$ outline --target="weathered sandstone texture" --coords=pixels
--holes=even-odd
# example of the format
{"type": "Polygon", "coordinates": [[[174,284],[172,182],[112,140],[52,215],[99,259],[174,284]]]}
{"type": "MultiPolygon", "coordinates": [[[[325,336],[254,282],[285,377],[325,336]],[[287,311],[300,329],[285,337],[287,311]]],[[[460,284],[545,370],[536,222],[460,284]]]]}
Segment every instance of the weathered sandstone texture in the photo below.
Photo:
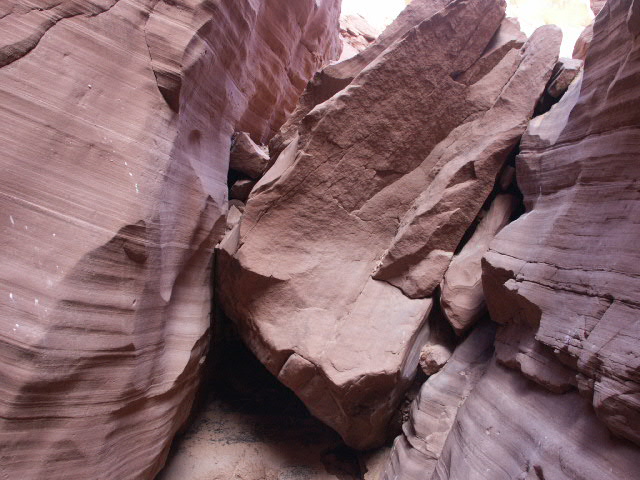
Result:
{"type": "Polygon", "coordinates": [[[464,403],[484,374],[493,355],[493,341],[496,327],[490,322],[485,322],[473,331],[469,336],[455,351],[452,357],[440,372],[430,377],[423,385],[418,396],[411,405],[410,418],[403,426],[403,434],[396,438],[381,480],[423,480],[430,479],[435,469],[446,441],[455,423],[458,410],[464,403]]]}
{"type": "Polygon", "coordinates": [[[640,470],[640,458],[637,447],[629,442],[614,438],[597,419],[588,403],[575,392],[560,394],[551,393],[525,379],[518,373],[494,363],[489,368],[460,409],[457,418],[445,443],[433,475],[420,477],[425,480],[557,480],[627,480],[636,479],[640,470]]]}
{"type": "Polygon", "coordinates": [[[640,180],[640,90],[638,80],[640,68],[640,5],[636,2],[610,0],[596,18],[593,41],[587,57],[581,87],[571,89],[546,117],[534,120],[522,143],[522,152],[517,161],[518,183],[524,195],[527,213],[502,231],[493,242],[483,264],[483,282],[491,317],[504,326],[499,334],[500,359],[548,389],[562,391],[576,387],[593,406],[597,415],[611,431],[640,445],[640,248],[640,192],[637,187],[640,180]]]}
{"type": "Polygon", "coordinates": [[[226,180],[231,133],[248,131],[257,142],[266,142],[280,126],[314,72],[338,53],[338,1],[239,0],[234,2],[129,0],[73,1],[4,1],[0,6],[0,135],[2,146],[0,186],[0,296],[0,477],[28,479],[151,479],[163,463],[171,438],[188,415],[208,341],[210,301],[210,260],[213,247],[223,230],[227,191],[226,180]]]}
{"type": "Polygon", "coordinates": [[[541,28],[521,49],[520,34],[503,34],[505,3],[492,0],[456,0],[425,20],[361,71],[348,87],[315,108],[302,120],[300,131],[253,190],[241,222],[222,243],[217,265],[218,291],[225,312],[233,318],[247,343],[269,370],[301,397],[313,414],[337,430],[349,445],[360,448],[376,446],[385,438],[388,421],[417,367],[420,349],[430,335],[426,320],[432,304],[432,292],[439,285],[457,246],[489,195],[508,155],[517,144],[557,61],[561,33],[554,27],[541,28]]]}

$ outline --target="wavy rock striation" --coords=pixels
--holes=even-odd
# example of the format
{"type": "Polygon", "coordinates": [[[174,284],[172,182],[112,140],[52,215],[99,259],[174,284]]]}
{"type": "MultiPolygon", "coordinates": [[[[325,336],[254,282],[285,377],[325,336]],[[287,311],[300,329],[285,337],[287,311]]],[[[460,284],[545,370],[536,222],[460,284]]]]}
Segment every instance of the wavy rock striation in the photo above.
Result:
{"type": "Polygon", "coordinates": [[[598,16],[594,26],[594,37],[585,62],[584,77],[547,116],[534,121],[523,141],[522,152],[518,160],[518,183],[524,194],[527,213],[500,233],[492,244],[483,264],[483,285],[492,318],[504,325],[498,336],[498,358],[552,391],[564,391],[576,387],[591,402],[597,415],[613,433],[640,445],[640,335],[640,252],[637,241],[640,234],[639,154],[640,132],[639,44],[640,14],[638,2],[609,0],[598,16]]]}
{"type": "Polygon", "coordinates": [[[171,438],[188,415],[208,342],[210,299],[210,260],[213,247],[224,230],[230,138],[234,130],[248,131],[256,141],[267,141],[284,121],[312,74],[327,61],[338,56],[338,2],[264,0],[231,2],[130,0],[33,2],[13,0],[0,5],[0,137],[3,147],[0,187],[1,254],[0,293],[0,478],[95,479],[151,479],[163,463],[171,438]]]}

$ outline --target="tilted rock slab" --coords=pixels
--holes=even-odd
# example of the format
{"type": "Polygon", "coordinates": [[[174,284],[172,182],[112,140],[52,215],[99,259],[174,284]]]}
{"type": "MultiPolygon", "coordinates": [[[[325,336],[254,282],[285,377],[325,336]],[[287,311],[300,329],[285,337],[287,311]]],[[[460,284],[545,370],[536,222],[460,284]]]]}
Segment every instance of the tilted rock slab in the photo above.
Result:
{"type": "MultiPolygon", "coordinates": [[[[363,449],[378,444],[385,438],[387,423],[407,383],[416,370],[420,348],[428,336],[426,318],[432,305],[431,290],[414,299],[389,283],[372,278],[380,261],[394,241],[403,216],[417,217],[411,203],[435,202],[439,224],[452,232],[435,244],[453,250],[488,196],[505,159],[519,139],[556,62],[561,33],[553,26],[539,31],[523,49],[488,49],[503,19],[505,4],[491,0],[457,0],[418,26],[366,68],[345,90],[313,109],[303,121],[301,136],[287,147],[251,193],[241,224],[224,240],[217,265],[219,297],[227,314],[234,319],[244,338],[262,362],[306,403],[312,413],[337,430],[350,445],[363,449]]],[[[436,266],[442,270],[433,286],[438,286],[451,254],[436,266]]],[[[429,233],[414,240],[416,252],[430,239],[429,233]]]]}
{"type": "Polygon", "coordinates": [[[315,106],[325,101],[344,88],[368,65],[408,32],[451,2],[453,0],[413,0],[375,40],[371,46],[351,57],[337,63],[328,66],[316,75],[308,85],[293,113],[287,120],[281,129],[272,139],[269,146],[271,155],[274,161],[281,152],[293,141],[296,136],[302,120],[315,106]]]}
{"type": "Polygon", "coordinates": [[[640,445],[640,249],[640,189],[640,85],[637,80],[640,63],[638,36],[640,32],[640,5],[636,2],[609,0],[595,20],[593,41],[587,57],[580,91],[570,90],[548,118],[535,121],[523,141],[522,152],[517,162],[518,182],[524,194],[527,213],[502,231],[492,243],[483,265],[483,285],[492,319],[509,326],[504,342],[513,346],[506,356],[522,364],[527,351],[532,351],[531,360],[523,372],[539,383],[557,389],[568,388],[566,375],[550,365],[573,370],[575,384],[592,403],[599,418],[615,433],[640,445]],[[521,347],[514,342],[514,331],[522,331],[521,347]]]}
{"type": "Polygon", "coordinates": [[[164,461],[172,437],[188,415],[208,342],[210,302],[210,262],[212,250],[224,228],[229,141],[234,130],[249,131],[256,141],[266,141],[279,128],[308,80],[323,63],[337,56],[338,1],[240,1],[228,2],[128,0],[96,1],[3,1],[0,9],[0,137],[2,144],[0,191],[0,363],[0,477],[27,479],[152,479],[164,461]]]}

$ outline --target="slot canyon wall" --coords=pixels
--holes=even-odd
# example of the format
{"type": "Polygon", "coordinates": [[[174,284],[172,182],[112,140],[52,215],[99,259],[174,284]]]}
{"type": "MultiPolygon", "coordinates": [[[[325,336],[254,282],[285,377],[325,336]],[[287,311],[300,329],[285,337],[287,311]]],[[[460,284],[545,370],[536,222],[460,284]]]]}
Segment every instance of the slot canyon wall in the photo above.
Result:
{"type": "Polygon", "coordinates": [[[0,328],[0,479],[153,479],[163,467],[176,433],[186,427],[198,389],[211,387],[213,397],[175,446],[161,480],[379,480],[636,479],[640,470],[640,226],[640,55],[640,8],[637,0],[590,1],[597,18],[578,43],[576,59],[558,59],[563,34],[556,26],[543,26],[528,38],[506,14],[506,0],[414,0],[380,36],[352,19],[339,26],[340,0],[134,0],[48,1],[10,0],[0,6],[0,136],[2,140],[0,328]],[[206,361],[212,347],[226,357],[216,365],[206,361]],[[224,381],[210,381],[211,368],[222,370],[224,381]],[[234,334],[212,333],[211,321],[234,334]]]}
{"type": "Polygon", "coordinates": [[[231,134],[237,130],[248,131],[257,142],[265,142],[277,131],[315,71],[339,55],[338,18],[341,4],[336,0],[242,0],[233,2],[140,0],[45,1],[11,0],[0,3],[0,136],[2,144],[0,190],[0,265],[0,478],[49,479],[152,479],[164,462],[172,437],[188,416],[208,349],[211,301],[211,254],[224,229],[227,200],[227,172],[231,134]]]}

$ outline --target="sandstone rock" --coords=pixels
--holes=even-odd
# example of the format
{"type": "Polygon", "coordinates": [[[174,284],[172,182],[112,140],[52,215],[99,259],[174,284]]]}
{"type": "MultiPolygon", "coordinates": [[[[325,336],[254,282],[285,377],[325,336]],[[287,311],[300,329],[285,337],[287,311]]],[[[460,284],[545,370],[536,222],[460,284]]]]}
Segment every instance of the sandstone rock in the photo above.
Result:
{"type": "Polygon", "coordinates": [[[583,30],[575,44],[572,56],[574,59],[585,60],[591,43],[593,40],[593,24],[590,24],[583,30]]]}
{"type": "Polygon", "coordinates": [[[517,198],[509,194],[501,194],[496,197],[487,213],[480,222],[473,235],[460,252],[454,257],[445,274],[441,286],[441,307],[443,313],[458,334],[463,333],[484,315],[486,311],[482,286],[482,273],[481,260],[484,254],[488,251],[490,243],[498,232],[508,223],[518,203],[517,198]]]}
{"type": "Polygon", "coordinates": [[[467,339],[457,348],[449,361],[441,371],[427,380],[423,385],[418,396],[414,401],[411,407],[410,419],[403,425],[403,434],[396,438],[381,480],[420,480],[431,479],[447,439],[456,422],[457,413],[483,375],[493,355],[493,343],[495,328],[489,321],[473,331],[467,339]]]}
{"type": "Polygon", "coordinates": [[[229,167],[231,169],[239,172],[251,178],[256,179],[260,178],[264,172],[269,162],[269,155],[265,148],[257,145],[246,132],[240,132],[234,135],[232,144],[229,167]]]}
{"type": "Polygon", "coordinates": [[[556,27],[544,27],[537,30],[521,51],[514,50],[476,86],[489,78],[493,87],[497,82],[491,76],[509,74],[504,88],[497,92],[483,92],[485,99],[500,97],[484,112],[478,112],[473,119],[454,130],[449,137],[431,152],[420,168],[427,166],[421,181],[427,185],[404,216],[393,241],[381,259],[373,278],[385,281],[399,288],[410,298],[428,297],[439,284],[461,239],[492,190],[497,176],[509,154],[517,144],[540,96],[538,85],[547,83],[551,72],[550,61],[555,65],[561,34],[556,27]]]}
{"type": "Polygon", "coordinates": [[[358,54],[335,65],[331,65],[314,77],[303,94],[297,107],[279,132],[271,141],[269,147],[273,162],[297,135],[301,120],[317,105],[325,101],[344,88],[369,64],[413,28],[448,4],[452,0],[413,0],[382,33],[371,46],[358,54]]]}
{"type": "Polygon", "coordinates": [[[229,196],[232,199],[239,200],[243,202],[246,202],[252,190],[256,184],[255,180],[245,179],[240,179],[235,182],[231,188],[229,196]]]}
{"type": "Polygon", "coordinates": [[[0,5],[0,137],[3,147],[0,193],[1,228],[0,317],[0,426],[1,476],[8,478],[85,479],[151,479],[162,465],[172,437],[188,415],[208,341],[210,302],[210,262],[212,250],[224,228],[227,168],[231,133],[238,128],[266,141],[281,125],[310,76],[337,53],[338,2],[237,1],[227,2],[124,0],[31,2],[11,0],[0,5]]]}
{"type": "Polygon", "coordinates": [[[429,343],[422,348],[420,353],[419,364],[424,373],[429,376],[439,372],[449,359],[451,357],[452,353],[451,349],[444,345],[429,343]]]}
{"type": "MultiPolygon", "coordinates": [[[[387,282],[371,278],[381,257],[386,253],[412,203],[429,186],[425,198],[435,199],[444,231],[450,223],[455,232],[447,237],[451,253],[488,196],[506,157],[517,142],[557,60],[560,35],[554,27],[543,28],[522,49],[507,50],[495,66],[470,85],[455,80],[481,61],[503,19],[505,4],[489,0],[457,0],[419,25],[363,71],[346,89],[323,104],[317,105],[303,121],[301,133],[283,152],[252,193],[240,225],[222,246],[217,264],[218,293],[226,313],[234,319],[246,342],[270,370],[305,402],[313,414],[337,430],[351,447],[366,448],[382,443],[390,416],[417,368],[420,347],[425,344],[429,334],[426,321],[432,302],[430,291],[422,298],[412,298],[387,282]],[[459,205],[460,216],[449,222],[451,204],[459,205]]],[[[436,284],[440,282],[450,257],[446,257],[436,284]]]]}
{"type": "MultiPolygon", "coordinates": [[[[597,18],[594,27],[594,39],[586,60],[581,88],[568,93],[547,118],[535,121],[522,142],[522,152],[517,162],[518,182],[524,195],[527,213],[502,231],[493,242],[483,264],[483,284],[492,318],[503,324],[532,330],[530,334],[558,361],[579,375],[578,386],[591,401],[599,418],[616,434],[640,444],[640,363],[640,325],[637,320],[640,288],[640,251],[636,242],[640,232],[640,195],[635,185],[640,181],[637,127],[640,122],[640,89],[634,79],[639,66],[637,36],[640,31],[640,22],[633,16],[638,3],[610,0],[597,18]]],[[[533,378],[543,385],[557,384],[557,370],[544,367],[545,362],[538,363],[533,378]]]]}
{"type": "Polygon", "coordinates": [[[375,28],[368,24],[366,20],[360,15],[342,15],[340,18],[340,34],[343,45],[343,50],[339,61],[343,61],[356,55],[370,46],[380,34],[375,28]]]}
{"type": "Polygon", "coordinates": [[[561,58],[556,66],[551,80],[547,89],[547,93],[553,98],[558,99],[565,94],[571,84],[579,74],[584,63],[578,59],[573,59],[561,58]]]}
{"type": "Polygon", "coordinates": [[[634,444],[613,438],[597,419],[589,405],[575,393],[553,394],[537,387],[517,373],[492,364],[459,411],[455,424],[446,442],[433,476],[424,478],[435,480],[508,480],[512,479],[529,480],[555,479],[564,480],[612,480],[636,478],[640,467],[640,456],[634,444]]]}
{"type": "Polygon", "coordinates": [[[601,12],[605,5],[607,0],[590,0],[591,8],[594,14],[597,15],[601,12]]]}

